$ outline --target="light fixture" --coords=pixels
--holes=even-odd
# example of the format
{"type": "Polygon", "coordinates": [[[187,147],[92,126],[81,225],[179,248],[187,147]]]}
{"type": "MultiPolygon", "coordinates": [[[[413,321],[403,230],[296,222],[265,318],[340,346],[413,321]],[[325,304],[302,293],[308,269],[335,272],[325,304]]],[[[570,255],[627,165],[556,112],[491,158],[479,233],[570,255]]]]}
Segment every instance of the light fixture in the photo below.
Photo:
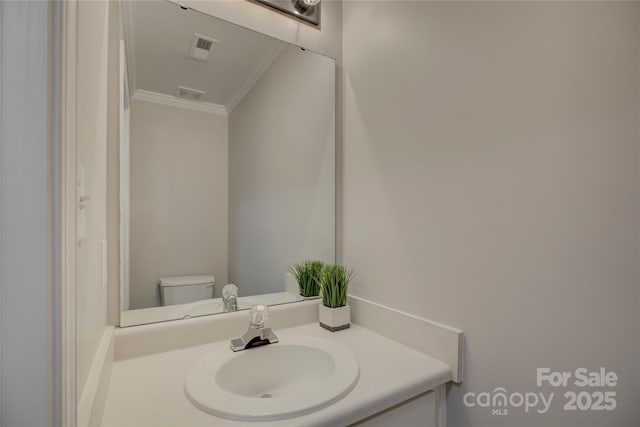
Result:
{"type": "Polygon", "coordinates": [[[259,3],[270,7],[287,14],[297,19],[316,26],[319,26],[320,22],[320,6],[321,0],[253,0],[259,3]]]}
{"type": "Polygon", "coordinates": [[[304,14],[308,13],[314,9],[320,2],[320,0],[295,0],[295,4],[296,12],[304,14]]]}

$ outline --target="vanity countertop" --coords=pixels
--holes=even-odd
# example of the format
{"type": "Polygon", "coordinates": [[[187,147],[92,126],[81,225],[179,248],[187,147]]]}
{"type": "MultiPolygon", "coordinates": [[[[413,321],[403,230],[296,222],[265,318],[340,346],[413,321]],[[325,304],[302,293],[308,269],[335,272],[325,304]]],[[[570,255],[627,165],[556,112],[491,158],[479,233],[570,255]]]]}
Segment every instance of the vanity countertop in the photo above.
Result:
{"type": "Polygon", "coordinates": [[[217,417],[199,410],[188,401],[184,393],[184,381],[191,367],[200,357],[220,346],[228,346],[228,340],[213,343],[115,361],[112,368],[110,383],[103,414],[103,426],[234,426],[239,425],[284,426],[332,426],[347,425],[384,410],[452,380],[452,369],[444,363],[354,324],[349,329],[332,333],[321,328],[317,322],[275,331],[278,336],[295,335],[320,338],[334,342],[352,351],[359,363],[360,377],[356,386],[348,395],[331,406],[300,417],[261,423],[231,420],[217,417]]]}

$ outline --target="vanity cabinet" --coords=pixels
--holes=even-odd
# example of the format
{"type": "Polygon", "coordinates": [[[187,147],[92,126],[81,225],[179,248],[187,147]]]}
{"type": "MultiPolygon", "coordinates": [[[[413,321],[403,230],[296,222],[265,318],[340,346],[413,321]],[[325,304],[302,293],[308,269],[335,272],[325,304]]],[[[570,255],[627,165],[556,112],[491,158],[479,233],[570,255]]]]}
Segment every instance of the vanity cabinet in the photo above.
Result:
{"type": "Polygon", "coordinates": [[[354,427],[379,427],[402,426],[440,427],[446,425],[445,414],[445,384],[433,390],[426,392],[415,397],[351,425],[354,427]]]}

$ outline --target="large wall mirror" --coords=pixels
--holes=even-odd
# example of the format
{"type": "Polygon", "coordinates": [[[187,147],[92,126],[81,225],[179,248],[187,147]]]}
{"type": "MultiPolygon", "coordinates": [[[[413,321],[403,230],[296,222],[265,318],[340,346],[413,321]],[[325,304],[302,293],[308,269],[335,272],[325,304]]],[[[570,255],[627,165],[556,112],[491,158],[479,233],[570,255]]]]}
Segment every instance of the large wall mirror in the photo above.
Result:
{"type": "Polygon", "coordinates": [[[276,304],[300,300],[295,280],[288,274],[288,267],[298,260],[315,259],[330,263],[335,262],[335,60],[167,1],[163,2],[126,2],[123,16],[121,128],[120,166],[122,326],[126,326],[223,312],[234,307],[225,307],[221,292],[227,283],[237,286],[237,310],[257,303],[276,304]]]}

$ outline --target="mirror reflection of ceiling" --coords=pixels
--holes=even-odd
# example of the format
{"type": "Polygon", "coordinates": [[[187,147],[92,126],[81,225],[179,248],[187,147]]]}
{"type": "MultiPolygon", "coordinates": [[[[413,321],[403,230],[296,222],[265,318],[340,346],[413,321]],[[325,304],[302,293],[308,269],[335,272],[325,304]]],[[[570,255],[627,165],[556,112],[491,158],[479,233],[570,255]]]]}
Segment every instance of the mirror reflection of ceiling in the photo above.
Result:
{"type": "Polygon", "coordinates": [[[214,20],[209,16],[190,10],[185,10],[172,2],[137,1],[125,3],[125,26],[129,84],[132,94],[139,90],[175,96],[179,85],[205,92],[202,102],[222,106],[230,113],[279,53],[285,44],[280,41],[220,20],[214,20]],[[215,40],[206,62],[188,57],[190,49],[195,34],[215,40]]]}

